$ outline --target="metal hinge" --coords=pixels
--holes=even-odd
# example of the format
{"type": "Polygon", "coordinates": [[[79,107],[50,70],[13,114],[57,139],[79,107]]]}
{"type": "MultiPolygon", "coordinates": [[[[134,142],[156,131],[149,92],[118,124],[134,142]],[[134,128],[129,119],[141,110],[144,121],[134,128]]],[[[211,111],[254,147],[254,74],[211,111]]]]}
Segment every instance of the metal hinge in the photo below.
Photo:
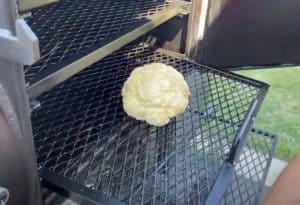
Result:
{"type": "Polygon", "coordinates": [[[6,189],[0,186],[0,205],[5,205],[7,202],[9,198],[9,191],[6,189]]]}
{"type": "Polygon", "coordinates": [[[8,30],[0,27],[0,43],[1,47],[0,52],[0,57],[1,57],[20,63],[24,65],[31,65],[39,59],[40,55],[38,39],[34,33],[23,19],[17,19],[16,22],[16,37],[8,30]]]}

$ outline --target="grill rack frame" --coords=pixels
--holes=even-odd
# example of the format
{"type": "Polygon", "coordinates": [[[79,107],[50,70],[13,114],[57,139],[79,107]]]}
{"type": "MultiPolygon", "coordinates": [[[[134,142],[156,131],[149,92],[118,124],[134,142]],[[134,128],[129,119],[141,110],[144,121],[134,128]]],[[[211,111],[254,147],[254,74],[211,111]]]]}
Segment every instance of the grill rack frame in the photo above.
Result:
{"type": "MultiPolygon", "coordinates": [[[[16,75],[14,74],[19,74],[21,73],[11,72],[12,76],[16,76],[21,77],[21,86],[22,84],[21,88],[24,84],[25,87],[25,84],[23,80],[24,80],[23,77],[25,76],[21,75],[16,75]]],[[[30,134],[31,129],[30,128],[30,123],[26,123],[28,124],[23,126],[26,128],[24,128],[25,132],[29,131],[29,137],[33,137],[30,134]]],[[[241,141],[237,140],[236,146],[232,146],[235,147],[239,147],[240,142],[241,141]]],[[[25,90],[24,90],[22,91],[21,92],[22,96],[25,97],[25,90]]],[[[247,119],[249,120],[246,120],[245,124],[251,123],[252,122],[248,122],[252,119],[247,119]]],[[[237,152],[231,152],[235,154],[232,155],[239,155],[236,153],[240,153],[238,152],[238,148],[237,150],[236,148],[237,152]]],[[[22,109],[21,110],[21,115],[25,114],[24,113],[22,109]]],[[[244,130],[243,134],[239,135],[243,137],[245,133],[245,132],[244,130]]],[[[14,16],[18,16],[17,14],[15,15],[11,15],[14,16]]],[[[232,161],[229,161],[229,163],[232,163],[232,161]]],[[[15,85],[12,86],[15,88],[15,85]]],[[[13,13],[12,11],[10,14],[13,13]]],[[[233,160],[236,159],[235,157],[233,160]]],[[[21,71],[20,68],[19,71],[21,71]]],[[[10,81],[9,84],[11,84],[10,81]]],[[[255,112],[254,110],[253,113],[255,112]]],[[[30,139],[29,142],[30,144],[30,139]]],[[[12,19],[14,19],[13,17],[12,19]]],[[[5,23],[7,23],[6,21],[5,23]]],[[[255,106],[257,106],[256,104],[255,106]]],[[[28,115],[28,112],[27,113],[28,115]]]]}
{"type": "MultiPolygon", "coordinates": [[[[210,199],[213,202],[221,200],[222,194],[218,194],[225,192],[227,185],[230,183],[229,178],[234,174],[233,169],[233,163],[237,161],[240,153],[243,147],[247,136],[250,131],[253,122],[253,118],[257,112],[262,101],[265,95],[268,88],[268,85],[264,83],[247,78],[231,73],[218,70],[204,66],[188,61],[183,58],[179,60],[177,55],[175,58],[167,54],[162,53],[162,55],[172,58],[176,59],[181,62],[185,62],[190,65],[201,66],[202,69],[207,69],[213,75],[217,74],[223,76],[233,79],[240,83],[253,86],[257,86],[260,88],[255,98],[255,103],[251,102],[251,105],[247,105],[250,107],[245,115],[245,118],[237,124],[237,122],[233,123],[232,119],[222,119],[218,118],[218,121],[223,123],[236,128],[238,132],[236,134],[235,139],[232,143],[230,149],[232,153],[228,159],[223,159],[222,171],[218,171],[218,176],[213,187],[217,187],[216,184],[223,184],[222,186],[218,186],[218,191],[222,190],[216,194],[212,191],[211,191],[206,204],[211,204],[210,199]],[[229,173],[228,178],[222,178],[224,171],[229,173]],[[221,179],[221,182],[218,180],[221,179]]],[[[136,58],[136,51],[128,55],[131,63],[142,63],[140,57],[136,58]],[[134,60],[130,58],[130,55],[133,56],[134,60]]],[[[106,58],[99,62],[101,64],[105,63],[105,59],[116,59],[113,53],[112,55],[106,58]]],[[[145,56],[151,61],[151,55],[146,52],[145,56]]],[[[124,52],[122,49],[116,52],[118,54],[124,52]]],[[[144,42],[142,45],[142,50],[144,49],[146,44],[144,42]]],[[[44,98],[51,98],[45,94],[44,98]]],[[[88,67],[83,73],[89,71],[88,67]]],[[[34,119],[33,121],[33,128],[35,128],[34,119]]],[[[204,112],[200,112],[200,116],[202,116],[204,112]]],[[[205,117],[211,117],[211,114],[209,114],[205,117]]],[[[71,79],[65,82],[66,83],[73,80],[71,79]]],[[[126,50],[130,46],[123,48],[126,50]]],[[[163,61],[164,57],[160,59],[163,61]]],[[[61,89],[59,88],[53,88],[56,89],[61,89]]],[[[136,48],[136,45],[133,46],[136,48]]],[[[73,77],[76,79],[76,76],[73,77]]],[[[40,119],[39,117],[36,118],[40,119]]],[[[43,98],[43,96],[40,97],[43,98]]]]}

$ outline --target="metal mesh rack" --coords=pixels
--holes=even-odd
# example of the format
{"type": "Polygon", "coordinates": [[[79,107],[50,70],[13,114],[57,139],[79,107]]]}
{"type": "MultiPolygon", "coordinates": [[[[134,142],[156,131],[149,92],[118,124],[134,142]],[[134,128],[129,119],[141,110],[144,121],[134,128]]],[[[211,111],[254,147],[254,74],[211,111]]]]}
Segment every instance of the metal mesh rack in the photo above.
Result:
{"type": "MultiPolygon", "coordinates": [[[[235,174],[222,199],[220,205],[258,205],[264,191],[263,190],[265,187],[264,183],[270,166],[270,163],[273,157],[275,148],[277,141],[277,136],[264,131],[252,129],[252,130],[247,141],[246,146],[241,154],[241,157],[235,169],[235,174]]],[[[51,199],[46,192],[45,198],[49,202],[45,204],[53,204],[58,199],[52,196],[51,199]]],[[[60,201],[64,201],[64,199],[59,197],[60,201]]]]}
{"type": "Polygon", "coordinates": [[[248,140],[246,146],[241,154],[240,159],[235,168],[235,175],[232,181],[222,199],[221,205],[258,205],[260,200],[261,195],[265,186],[264,183],[275,151],[275,147],[277,142],[277,136],[267,132],[259,130],[252,129],[248,140]]]}
{"type": "Polygon", "coordinates": [[[164,0],[88,0],[84,1],[78,0],[60,0],[60,1],[32,11],[32,16],[26,19],[27,22],[38,37],[41,53],[41,59],[31,66],[26,66],[24,69],[27,82],[32,85],[50,76],[54,76],[59,75],[55,72],[64,69],[74,70],[71,72],[66,72],[55,79],[48,82],[52,83],[63,76],[75,74],[79,69],[79,71],[102,58],[102,56],[108,55],[107,50],[117,50],[123,45],[133,40],[149,30],[178,14],[180,12],[174,8],[179,6],[164,0]],[[101,48],[108,45],[111,47],[103,49],[103,54],[98,54],[87,60],[67,68],[72,63],[101,48]],[[157,15],[156,21],[146,27],[142,28],[142,25],[154,21],[153,16],[157,15]],[[129,35],[130,32],[132,35],[120,40],[119,39],[125,35],[129,35]],[[132,31],[139,28],[139,31],[133,34],[132,31]],[[81,68],[73,68],[77,66],[81,68]]]}
{"type": "Polygon", "coordinates": [[[38,99],[41,103],[41,108],[33,112],[32,120],[37,159],[40,169],[46,169],[52,172],[114,199],[133,204],[201,204],[206,200],[230,151],[235,148],[236,136],[243,134],[240,126],[249,122],[244,120],[255,113],[248,112],[253,108],[258,108],[266,92],[267,85],[260,82],[249,79],[230,73],[223,72],[168,55],[162,52],[153,50],[145,44],[127,46],[74,76],[68,80],[42,95],[38,99]],[[185,113],[172,120],[166,127],[156,128],[130,118],[123,112],[120,91],[124,82],[135,67],[149,62],[162,62],[173,66],[183,74],[190,87],[192,95],[189,106],[185,113]]]}

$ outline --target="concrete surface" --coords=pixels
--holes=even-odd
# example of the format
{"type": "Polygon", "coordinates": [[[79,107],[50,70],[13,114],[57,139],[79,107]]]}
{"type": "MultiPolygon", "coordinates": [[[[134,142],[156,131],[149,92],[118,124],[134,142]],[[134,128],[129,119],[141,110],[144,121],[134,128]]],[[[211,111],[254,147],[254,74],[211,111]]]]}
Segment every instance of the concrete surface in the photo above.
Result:
{"type": "Polygon", "coordinates": [[[264,199],[266,195],[272,187],[274,184],[276,180],[285,167],[286,167],[287,163],[287,162],[274,158],[273,157],[271,164],[267,177],[265,183],[265,187],[261,196],[260,203],[258,204],[262,204],[264,199]]]}
{"type": "Polygon", "coordinates": [[[265,185],[271,187],[274,183],[279,175],[283,170],[286,166],[287,164],[287,162],[274,158],[273,159],[271,163],[270,169],[267,176],[266,180],[265,185]]]}

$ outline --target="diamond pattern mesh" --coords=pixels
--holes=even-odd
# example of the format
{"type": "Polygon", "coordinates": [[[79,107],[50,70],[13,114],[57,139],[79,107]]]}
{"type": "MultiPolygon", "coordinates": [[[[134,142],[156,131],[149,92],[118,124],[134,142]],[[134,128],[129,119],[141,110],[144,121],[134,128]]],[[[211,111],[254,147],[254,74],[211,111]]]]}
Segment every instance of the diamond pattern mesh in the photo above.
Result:
{"type": "Polygon", "coordinates": [[[259,204],[260,197],[263,191],[265,179],[270,165],[269,164],[272,159],[274,152],[274,147],[277,141],[275,136],[266,132],[258,131],[253,130],[250,134],[246,147],[241,155],[240,160],[236,167],[236,174],[233,180],[227,190],[223,198],[221,205],[254,205],[259,204]]]}
{"type": "Polygon", "coordinates": [[[152,50],[145,44],[127,46],[86,69],[37,98],[41,102],[42,108],[33,112],[32,119],[37,159],[40,168],[46,168],[115,199],[132,204],[200,204],[204,202],[233,143],[235,136],[239,130],[239,126],[245,117],[250,105],[257,97],[264,85],[232,74],[219,71],[182,60],[152,50]],[[130,118],[123,112],[120,92],[124,82],[135,67],[149,62],[162,62],[173,66],[184,75],[192,94],[188,108],[185,113],[175,118],[165,127],[156,128],[130,118]],[[233,123],[224,123],[224,119],[228,120],[233,123]]]}
{"type": "Polygon", "coordinates": [[[102,46],[103,42],[109,42],[117,36],[121,37],[128,28],[132,29],[138,27],[141,23],[145,22],[148,17],[165,8],[170,4],[163,0],[74,0],[61,0],[57,3],[51,4],[41,8],[32,11],[32,17],[26,19],[27,22],[38,37],[41,51],[41,59],[36,63],[29,67],[25,67],[25,75],[27,80],[30,84],[36,80],[37,74],[44,72],[49,68],[55,68],[56,70],[73,61],[84,56],[88,53],[102,46]]]}

